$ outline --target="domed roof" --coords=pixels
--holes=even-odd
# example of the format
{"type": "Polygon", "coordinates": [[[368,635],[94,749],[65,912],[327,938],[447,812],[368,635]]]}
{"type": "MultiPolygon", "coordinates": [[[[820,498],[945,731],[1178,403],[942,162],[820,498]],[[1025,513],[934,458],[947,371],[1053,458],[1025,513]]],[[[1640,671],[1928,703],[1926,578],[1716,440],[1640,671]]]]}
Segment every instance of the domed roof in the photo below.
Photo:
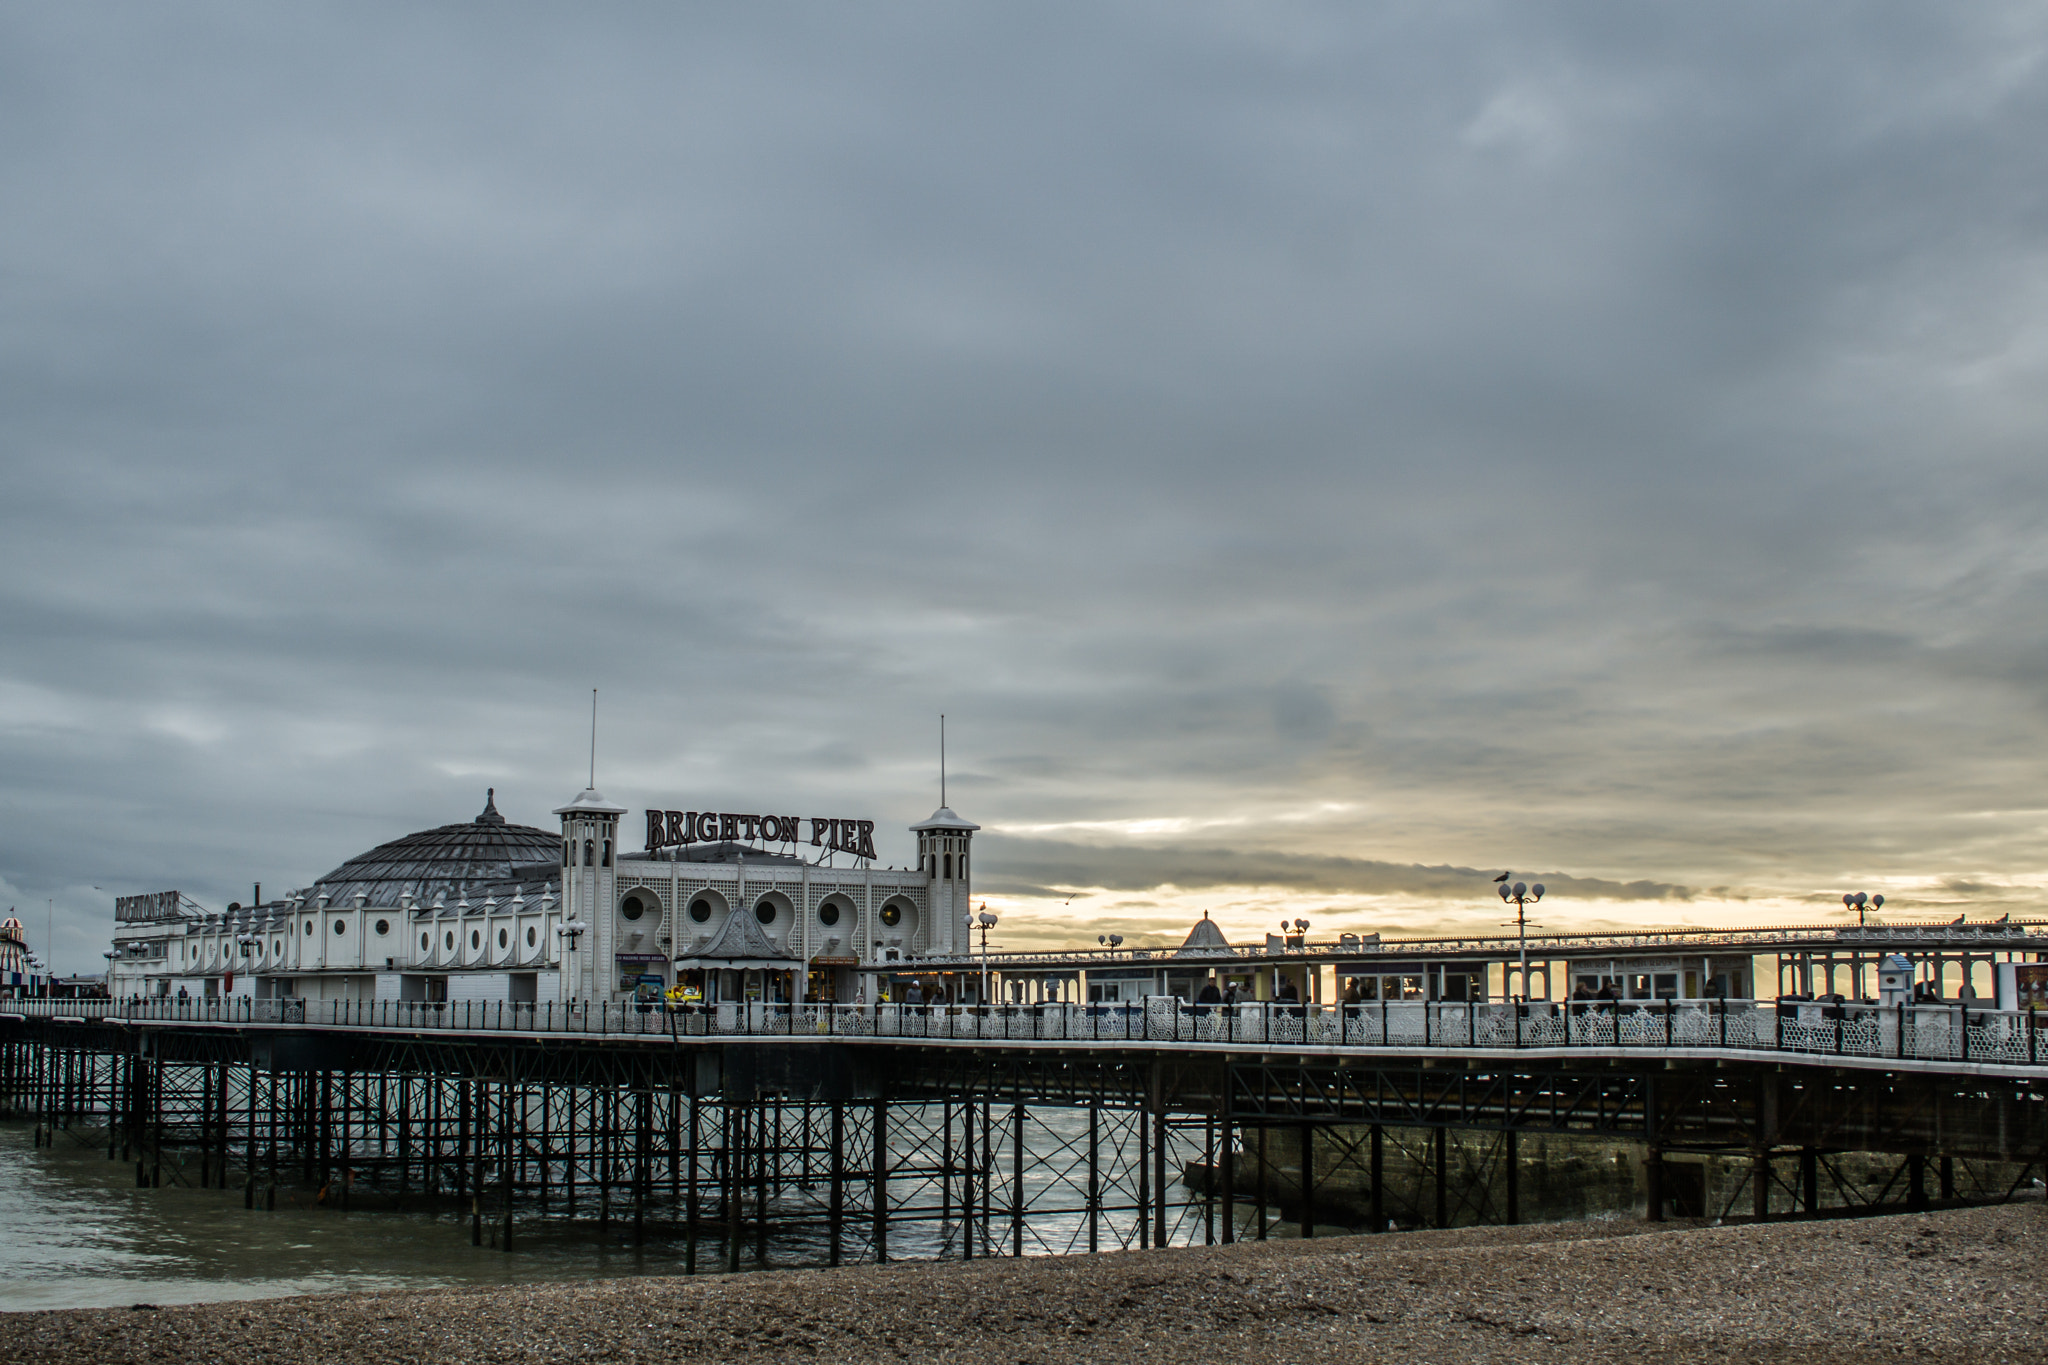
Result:
{"type": "Polygon", "coordinates": [[[561,834],[510,822],[496,809],[493,788],[482,813],[472,822],[447,825],[406,835],[351,858],[318,880],[307,895],[325,894],[333,906],[350,905],[358,893],[366,893],[368,905],[398,905],[400,896],[410,891],[423,906],[504,883],[552,882],[562,859],[561,834]]]}

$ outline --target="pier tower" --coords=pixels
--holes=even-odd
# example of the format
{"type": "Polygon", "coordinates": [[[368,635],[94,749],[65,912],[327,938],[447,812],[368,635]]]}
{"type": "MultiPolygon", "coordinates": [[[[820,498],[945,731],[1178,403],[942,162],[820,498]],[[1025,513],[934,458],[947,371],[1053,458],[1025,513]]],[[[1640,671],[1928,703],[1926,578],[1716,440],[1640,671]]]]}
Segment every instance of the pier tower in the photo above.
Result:
{"type": "Polygon", "coordinates": [[[561,998],[608,1002],[617,991],[613,961],[618,937],[615,866],[618,850],[618,823],[626,808],[609,802],[594,787],[585,789],[572,802],[554,811],[562,820],[564,927],[583,926],[581,932],[564,932],[559,977],[561,998]]]}
{"type": "Polygon", "coordinates": [[[981,828],[943,805],[927,819],[910,827],[918,837],[919,855],[931,886],[930,912],[933,918],[926,951],[933,954],[962,953],[972,947],[965,921],[970,905],[970,850],[972,835],[981,828]]]}

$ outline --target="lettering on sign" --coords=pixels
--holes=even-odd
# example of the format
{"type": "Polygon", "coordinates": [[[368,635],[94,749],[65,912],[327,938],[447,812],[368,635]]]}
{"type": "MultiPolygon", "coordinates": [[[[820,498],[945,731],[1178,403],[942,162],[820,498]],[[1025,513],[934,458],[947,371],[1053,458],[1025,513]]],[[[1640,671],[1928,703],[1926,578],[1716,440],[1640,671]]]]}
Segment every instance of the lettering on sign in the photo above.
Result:
{"type": "Polygon", "coordinates": [[[121,897],[115,899],[116,922],[144,922],[178,918],[180,914],[181,892],[174,890],[121,897]]]}
{"type": "Polygon", "coordinates": [[[876,857],[873,841],[874,822],[869,820],[708,812],[648,809],[647,816],[646,850],[651,853],[663,848],[713,842],[802,843],[802,825],[810,825],[809,844],[871,860],[876,857]]]}

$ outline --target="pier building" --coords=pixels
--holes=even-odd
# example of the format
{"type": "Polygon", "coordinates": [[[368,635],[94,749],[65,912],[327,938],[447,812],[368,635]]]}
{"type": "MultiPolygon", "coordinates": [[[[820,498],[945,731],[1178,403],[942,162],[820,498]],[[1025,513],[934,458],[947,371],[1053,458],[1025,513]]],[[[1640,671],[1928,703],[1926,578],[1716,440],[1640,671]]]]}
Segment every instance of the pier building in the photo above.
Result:
{"type": "Polygon", "coordinates": [[[643,849],[623,851],[621,819],[628,812],[589,788],[556,810],[558,832],[511,822],[498,810],[493,790],[475,820],[410,833],[348,859],[306,888],[214,912],[174,890],[119,898],[107,981],[114,996],[445,1003],[478,1000],[517,1002],[646,1000],[676,986],[692,987],[704,1000],[831,1001],[880,994],[918,958],[965,952],[971,841],[979,826],[943,807],[915,826],[917,867],[877,867],[873,821],[649,809],[643,849]]]}

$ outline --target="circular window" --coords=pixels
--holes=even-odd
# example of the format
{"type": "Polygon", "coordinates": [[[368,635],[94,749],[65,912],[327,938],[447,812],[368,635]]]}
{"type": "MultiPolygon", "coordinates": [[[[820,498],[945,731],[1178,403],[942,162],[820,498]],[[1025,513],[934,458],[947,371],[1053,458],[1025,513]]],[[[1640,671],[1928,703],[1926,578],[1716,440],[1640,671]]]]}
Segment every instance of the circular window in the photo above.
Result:
{"type": "Polygon", "coordinates": [[[758,921],[764,925],[770,925],[776,920],[777,908],[774,902],[764,899],[756,905],[755,912],[758,921]]]}
{"type": "Polygon", "coordinates": [[[692,902],[689,908],[690,918],[695,922],[700,924],[708,922],[711,915],[711,903],[706,899],[701,898],[692,902]]]}
{"type": "Polygon", "coordinates": [[[499,948],[504,949],[508,944],[508,935],[506,930],[502,928],[498,932],[497,939],[499,948]]]}
{"type": "Polygon", "coordinates": [[[646,907],[638,895],[626,897],[621,908],[621,915],[629,921],[637,921],[645,914],[646,907]]]}
{"type": "Polygon", "coordinates": [[[338,919],[334,923],[334,932],[338,935],[344,934],[346,929],[346,925],[344,920],[338,919]]]}
{"type": "Polygon", "coordinates": [[[421,949],[423,952],[429,950],[430,946],[430,934],[423,932],[421,935],[421,949]]]}
{"type": "Polygon", "coordinates": [[[385,919],[379,919],[374,926],[375,931],[377,935],[384,936],[388,934],[390,929],[389,921],[385,919]]]}
{"type": "Polygon", "coordinates": [[[479,931],[473,930],[471,934],[471,945],[473,950],[479,948],[481,940],[479,931]]]}
{"type": "Polygon", "coordinates": [[[446,949],[452,951],[455,946],[455,937],[452,931],[448,931],[445,936],[445,943],[446,949]]]}
{"type": "Polygon", "coordinates": [[[531,948],[535,946],[537,941],[536,928],[529,926],[526,931],[525,939],[527,947],[531,948]]]}
{"type": "Polygon", "coordinates": [[[304,933],[307,935],[312,935],[314,926],[311,920],[305,922],[304,927],[304,933]]]}
{"type": "Polygon", "coordinates": [[[901,907],[895,904],[885,905],[880,914],[881,921],[885,926],[894,927],[900,923],[902,915],[901,907]]]}
{"type": "Polygon", "coordinates": [[[826,926],[835,926],[840,917],[840,910],[836,904],[828,902],[820,907],[819,914],[819,921],[826,926]]]}

